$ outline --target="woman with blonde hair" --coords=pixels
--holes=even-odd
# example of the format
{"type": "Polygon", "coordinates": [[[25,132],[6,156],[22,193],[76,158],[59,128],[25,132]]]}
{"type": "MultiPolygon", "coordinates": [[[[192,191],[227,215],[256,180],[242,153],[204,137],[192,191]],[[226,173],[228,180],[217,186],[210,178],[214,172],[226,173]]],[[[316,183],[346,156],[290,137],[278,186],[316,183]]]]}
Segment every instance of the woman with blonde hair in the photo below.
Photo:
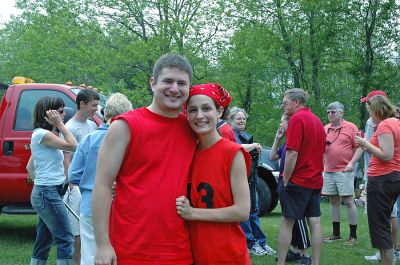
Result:
{"type": "Polygon", "coordinates": [[[400,121],[395,117],[396,113],[396,109],[385,96],[378,95],[375,95],[361,99],[366,102],[367,109],[373,121],[377,124],[377,128],[370,141],[360,137],[356,137],[357,144],[372,155],[371,159],[369,163],[367,193],[368,203],[367,212],[371,242],[371,246],[380,250],[382,264],[393,264],[393,244],[391,234],[390,218],[393,206],[397,198],[400,194],[400,121]]]}

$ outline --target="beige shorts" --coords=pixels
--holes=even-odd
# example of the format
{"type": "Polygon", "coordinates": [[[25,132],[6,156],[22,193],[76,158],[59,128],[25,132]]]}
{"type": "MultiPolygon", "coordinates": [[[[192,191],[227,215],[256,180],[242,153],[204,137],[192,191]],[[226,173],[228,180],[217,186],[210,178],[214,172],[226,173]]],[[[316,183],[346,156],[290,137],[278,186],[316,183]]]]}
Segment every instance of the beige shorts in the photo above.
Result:
{"type": "Polygon", "coordinates": [[[349,196],[353,196],[354,194],[354,176],[353,172],[323,172],[323,182],[324,180],[323,187],[321,193],[324,195],[332,195],[349,196]]]}

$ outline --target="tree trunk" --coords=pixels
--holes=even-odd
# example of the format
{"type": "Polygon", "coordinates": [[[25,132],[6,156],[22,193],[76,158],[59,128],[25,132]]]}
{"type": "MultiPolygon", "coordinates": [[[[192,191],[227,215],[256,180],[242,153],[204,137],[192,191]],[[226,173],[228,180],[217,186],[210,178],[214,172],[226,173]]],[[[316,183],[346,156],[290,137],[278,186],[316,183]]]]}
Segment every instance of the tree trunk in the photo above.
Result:
{"type": "Polygon", "coordinates": [[[315,38],[314,19],[314,11],[312,10],[309,15],[309,28],[310,44],[311,52],[312,74],[312,88],[314,92],[315,98],[315,105],[317,106],[319,102],[320,98],[321,91],[320,86],[318,79],[319,67],[319,58],[318,54],[316,50],[315,38]]]}
{"type": "MultiPolygon", "coordinates": [[[[368,9],[369,9],[364,27],[365,29],[365,47],[364,70],[364,75],[362,85],[362,96],[366,96],[370,89],[371,83],[371,78],[373,70],[374,51],[372,45],[372,41],[373,33],[375,28],[378,3],[377,1],[369,1],[369,5],[368,9]],[[367,22],[370,21],[370,24],[367,22]]],[[[360,113],[361,127],[364,128],[366,121],[368,117],[366,113],[364,104],[362,104],[360,109],[360,113]]]]}
{"type": "Polygon", "coordinates": [[[293,48],[288,34],[286,29],[286,25],[283,17],[282,10],[281,2],[280,0],[276,0],[275,2],[277,10],[276,11],[279,26],[283,40],[283,44],[286,54],[287,57],[287,61],[291,70],[293,78],[293,84],[295,88],[301,88],[300,78],[300,74],[297,66],[295,61],[293,57],[293,48]]]}

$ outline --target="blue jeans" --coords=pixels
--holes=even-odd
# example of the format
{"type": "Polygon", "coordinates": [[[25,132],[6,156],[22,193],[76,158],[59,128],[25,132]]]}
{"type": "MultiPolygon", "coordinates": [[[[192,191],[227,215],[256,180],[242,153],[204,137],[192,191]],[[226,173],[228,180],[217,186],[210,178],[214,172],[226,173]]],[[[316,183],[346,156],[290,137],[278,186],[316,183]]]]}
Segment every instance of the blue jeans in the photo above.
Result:
{"type": "Polygon", "coordinates": [[[397,213],[398,227],[400,227],[400,195],[397,199],[397,213]]]}
{"type": "Polygon", "coordinates": [[[36,230],[36,239],[32,255],[31,264],[46,264],[50,249],[54,238],[57,248],[57,264],[72,264],[73,250],[73,237],[67,213],[67,210],[60,195],[62,185],[56,186],[50,186],[34,185],[31,195],[31,201],[33,208],[38,212],[38,222],[36,230]]]}
{"type": "MultiPolygon", "coordinates": [[[[244,222],[241,222],[240,225],[246,237],[247,246],[250,250],[257,242],[260,246],[265,246],[266,244],[266,237],[262,230],[260,221],[258,216],[258,212],[254,213],[251,213],[248,220],[244,222]]],[[[258,196],[256,196],[256,207],[258,210],[258,196]]]]}

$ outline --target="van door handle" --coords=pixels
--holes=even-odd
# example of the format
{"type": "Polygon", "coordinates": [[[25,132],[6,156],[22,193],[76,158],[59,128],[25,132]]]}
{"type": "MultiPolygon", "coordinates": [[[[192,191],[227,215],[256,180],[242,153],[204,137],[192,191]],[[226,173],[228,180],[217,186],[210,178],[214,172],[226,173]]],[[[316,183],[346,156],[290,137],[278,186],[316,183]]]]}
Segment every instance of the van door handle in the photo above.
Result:
{"type": "Polygon", "coordinates": [[[14,148],[13,141],[4,141],[3,148],[3,153],[5,156],[9,156],[13,155],[14,148]]]}

